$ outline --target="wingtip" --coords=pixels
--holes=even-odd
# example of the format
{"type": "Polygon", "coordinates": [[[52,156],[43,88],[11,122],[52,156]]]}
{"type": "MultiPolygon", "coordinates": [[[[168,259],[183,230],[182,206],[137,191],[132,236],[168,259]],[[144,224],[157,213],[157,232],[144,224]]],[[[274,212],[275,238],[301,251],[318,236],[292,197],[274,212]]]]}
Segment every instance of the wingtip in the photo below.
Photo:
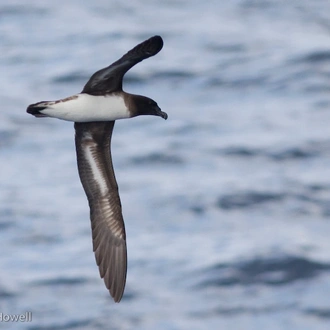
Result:
{"type": "Polygon", "coordinates": [[[157,35],[154,36],[148,39],[141,43],[142,45],[146,45],[147,47],[147,51],[151,57],[155,55],[163,48],[164,42],[161,36],[157,35]]]}
{"type": "Polygon", "coordinates": [[[163,48],[164,42],[161,36],[157,35],[155,35],[154,38],[157,43],[158,43],[159,47],[159,51],[163,48]]]}
{"type": "MultiPolygon", "coordinates": [[[[108,290],[110,295],[116,303],[120,302],[123,296],[125,288],[126,283],[127,267],[127,253],[126,244],[125,240],[110,241],[104,236],[103,232],[100,232],[100,234],[93,237],[93,249],[95,253],[96,262],[99,268],[100,277],[103,278],[105,286],[108,290]]],[[[97,232],[94,230],[93,235],[97,232]]]]}
{"type": "Polygon", "coordinates": [[[115,303],[120,303],[121,300],[123,296],[124,291],[123,291],[120,293],[116,295],[112,294],[110,290],[109,289],[109,293],[112,298],[113,299],[115,303]]]}
{"type": "Polygon", "coordinates": [[[150,38],[151,39],[152,39],[156,41],[163,46],[163,42],[164,44],[162,37],[160,35],[156,35],[150,38]]]}

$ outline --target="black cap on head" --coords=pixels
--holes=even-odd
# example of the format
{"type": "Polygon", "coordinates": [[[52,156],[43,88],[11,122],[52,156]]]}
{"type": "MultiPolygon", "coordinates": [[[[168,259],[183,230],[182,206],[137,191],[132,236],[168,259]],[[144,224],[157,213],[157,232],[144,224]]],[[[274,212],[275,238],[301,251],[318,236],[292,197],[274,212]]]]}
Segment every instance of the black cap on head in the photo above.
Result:
{"type": "Polygon", "coordinates": [[[167,113],[163,112],[155,101],[147,97],[138,95],[132,95],[131,102],[132,104],[133,102],[133,116],[146,115],[150,115],[159,116],[166,120],[168,117],[167,113]]]}

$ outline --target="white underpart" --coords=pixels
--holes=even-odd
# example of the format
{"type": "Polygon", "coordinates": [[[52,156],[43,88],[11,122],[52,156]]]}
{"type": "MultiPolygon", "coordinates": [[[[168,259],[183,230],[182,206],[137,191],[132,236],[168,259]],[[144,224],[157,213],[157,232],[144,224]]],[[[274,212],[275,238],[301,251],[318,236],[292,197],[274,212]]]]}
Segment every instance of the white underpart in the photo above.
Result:
{"type": "Polygon", "coordinates": [[[95,150],[95,145],[91,144],[86,146],[84,150],[85,154],[85,156],[90,166],[93,176],[94,180],[96,181],[98,185],[100,190],[101,196],[103,196],[107,195],[108,191],[107,181],[99,167],[94,155],[93,154],[93,150],[95,150]]]}
{"type": "Polygon", "coordinates": [[[69,98],[57,101],[46,102],[40,105],[44,105],[48,107],[40,111],[41,113],[51,117],[69,121],[80,122],[103,121],[110,121],[120,119],[129,118],[130,114],[122,96],[115,95],[95,96],[83,93],[69,98]]]}

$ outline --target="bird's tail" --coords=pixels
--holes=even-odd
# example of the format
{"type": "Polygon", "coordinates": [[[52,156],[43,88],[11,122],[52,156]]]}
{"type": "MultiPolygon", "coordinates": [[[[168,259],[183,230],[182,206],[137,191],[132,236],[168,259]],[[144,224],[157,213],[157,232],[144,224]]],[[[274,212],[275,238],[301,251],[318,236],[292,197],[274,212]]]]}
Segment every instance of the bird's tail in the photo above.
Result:
{"type": "Polygon", "coordinates": [[[42,101],[37,103],[29,105],[26,111],[30,114],[35,116],[36,117],[48,117],[48,116],[40,112],[48,107],[49,103],[48,101],[42,101]]]}

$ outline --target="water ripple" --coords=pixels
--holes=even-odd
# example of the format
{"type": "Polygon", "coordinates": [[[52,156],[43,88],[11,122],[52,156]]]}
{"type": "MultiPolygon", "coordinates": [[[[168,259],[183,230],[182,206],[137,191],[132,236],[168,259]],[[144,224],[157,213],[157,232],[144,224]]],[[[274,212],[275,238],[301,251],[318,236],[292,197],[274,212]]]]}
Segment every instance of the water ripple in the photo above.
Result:
{"type": "Polygon", "coordinates": [[[311,279],[318,276],[322,273],[330,270],[330,264],[313,261],[303,257],[289,256],[279,258],[271,258],[267,259],[261,258],[257,258],[246,262],[242,262],[234,264],[222,264],[216,265],[208,269],[204,270],[204,275],[210,279],[204,280],[198,285],[200,288],[204,288],[218,286],[248,285],[255,284],[262,284],[271,286],[284,285],[300,280],[304,280],[311,279]]]}

